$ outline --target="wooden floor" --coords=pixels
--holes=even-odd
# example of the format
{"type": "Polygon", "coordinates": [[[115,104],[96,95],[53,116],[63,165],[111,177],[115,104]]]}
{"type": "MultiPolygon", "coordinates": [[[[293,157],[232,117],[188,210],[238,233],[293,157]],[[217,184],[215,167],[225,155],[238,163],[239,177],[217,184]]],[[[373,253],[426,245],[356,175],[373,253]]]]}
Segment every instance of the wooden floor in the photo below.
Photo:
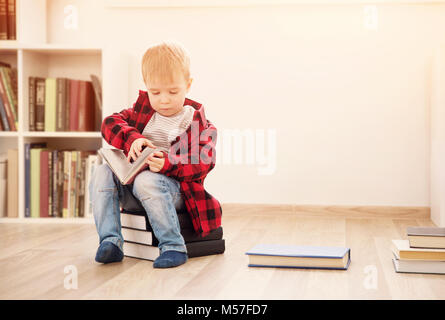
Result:
{"type": "Polygon", "coordinates": [[[151,262],[124,257],[123,262],[104,265],[95,262],[94,258],[98,244],[98,238],[94,224],[44,224],[0,223],[0,299],[7,299],[445,299],[445,275],[397,274],[392,265],[390,245],[392,239],[406,239],[406,226],[435,225],[423,214],[393,214],[388,217],[374,216],[370,214],[326,214],[305,212],[292,207],[280,206],[247,210],[242,207],[231,206],[226,208],[223,219],[224,237],[226,241],[226,252],[221,255],[193,258],[179,268],[165,269],[154,269],[151,262]],[[352,263],[347,271],[309,270],[268,268],[249,268],[245,252],[257,243],[346,246],[351,248],[352,263]],[[65,289],[64,284],[65,277],[73,276],[72,272],[64,273],[66,266],[75,266],[77,273],[77,289],[65,289]]]}

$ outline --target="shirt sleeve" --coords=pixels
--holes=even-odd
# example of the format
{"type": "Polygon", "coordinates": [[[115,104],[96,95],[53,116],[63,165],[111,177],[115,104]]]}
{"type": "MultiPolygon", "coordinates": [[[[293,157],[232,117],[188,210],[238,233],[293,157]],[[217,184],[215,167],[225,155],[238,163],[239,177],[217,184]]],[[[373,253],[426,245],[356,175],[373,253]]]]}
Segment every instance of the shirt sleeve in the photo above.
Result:
{"type": "Polygon", "coordinates": [[[129,120],[132,116],[134,112],[134,104],[132,108],[125,109],[118,113],[114,113],[110,116],[106,117],[102,123],[101,129],[102,137],[111,145],[115,147],[124,151],[125,155],[127,155],[134,140],[145,137],[134,127],[129,125],[129,120]]]}

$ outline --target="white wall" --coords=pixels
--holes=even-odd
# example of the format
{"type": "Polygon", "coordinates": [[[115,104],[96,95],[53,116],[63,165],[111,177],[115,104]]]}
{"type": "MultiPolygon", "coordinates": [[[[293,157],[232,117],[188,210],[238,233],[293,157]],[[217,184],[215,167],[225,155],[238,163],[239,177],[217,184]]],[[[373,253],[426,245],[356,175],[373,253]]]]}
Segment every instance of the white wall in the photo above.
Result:
{"type": "Polygon", "coordinates": [[[104,62],[106,87],[113,89],[105,93],[107,115],[132,105],[139,89],[144,89],[140,72],[140,59],[147,46],[163,39],[177,39],[188,48],[192,59],[192,73],[195,79],[189,97],[205,104],[207,117],[219,128],[218,164],[206,180],[207,190],[223,202],[352,205],[430,206],[430,106],[432,53],[445,39],[445,5],[378,5],[378,30],[365,29],[363,5],[290,5],[229,8],[134,8],[120,9],[105,7],[103,1],[70,0],[48,0],[48,41],[58,43],[75,43],[106,47],[104,62]],[[258,175],[258,166],[223,163],[223,145],[230,140],[222,135],[230,129],[251,129],[276,130],[276,169],[273,175],[258,175]],[[79,25],[77,30],[63,29],[64,7],[73,3],[79,11],[79,25]]]}

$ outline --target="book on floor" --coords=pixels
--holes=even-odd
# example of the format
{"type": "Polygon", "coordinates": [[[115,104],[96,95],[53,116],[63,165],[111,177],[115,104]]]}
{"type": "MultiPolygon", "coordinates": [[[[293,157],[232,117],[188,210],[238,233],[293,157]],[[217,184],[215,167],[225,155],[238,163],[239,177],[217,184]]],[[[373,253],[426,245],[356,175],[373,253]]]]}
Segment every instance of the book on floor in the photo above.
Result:
{"type": "Polygon", "coordinates": [[[445,261],[439,261],[417,260],[404,260],[398,259],[396,255],[394,254],[393,262],[394,266],[396,272],[401,273],[417,273],[440,274],[445,274],[445,261]]]}
{"type": "Polygon", "coordinates": [[[133,162],[128,162],[126,157],[123,151],[118,149],[113,149],[101,148],[98,152],[108,165],[123,185],[131,184],[134,180],[138,173],[144,170],[150,166],[146,162],[146,158],[152,153],[158,151],[158,149],[153,149],[145,146],[140,156],[133,162]]]}
{"type": "MultiPolygon", "coordinates": [[[[225,242],[224,238],[219,240],[200,241],[198,242],[186,243],[187,253],[189,258],[211,255],[224,253],[225,249],[225,242]]],[[[135,243],[124,241],[123,249],[124,255],[128,257],[141,259],[153,261],[159,256],[160,252],[158,247],[154,246],[135,243]]]]}
{"type": "Polygon", "coordinates": [[[425,248],[440,248],[445,249],[445,228],[435,227],[407,227],[407,234],[409,242],[410,247],[425,248]]]}
{"type": "Polygon", "coordinates": [[[249,256],[249,267],[272,267],[318,269],[331,269],[346,270],[350,263],[350,248],[340,247],[314,246],[300,246],[290,245],[268,244],[258,244],[245,253],[249,256]]]}
{"type": "Polygon", "coordinates": [[[419,260],[440,261],[445,261],[445,249],[418,248],[414,248],[410,247],[409,240],[392,240],[392,244],[391,251],[396,255],[397,259],[402,260],[419,260]]]}

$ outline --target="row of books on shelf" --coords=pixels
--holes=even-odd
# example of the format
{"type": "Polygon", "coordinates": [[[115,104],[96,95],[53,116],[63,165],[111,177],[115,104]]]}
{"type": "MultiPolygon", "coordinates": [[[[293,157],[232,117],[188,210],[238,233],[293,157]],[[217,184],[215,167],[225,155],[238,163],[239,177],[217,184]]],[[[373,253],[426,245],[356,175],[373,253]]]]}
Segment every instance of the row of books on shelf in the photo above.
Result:
{"type": "Polygon", "coordinates": [[[5,131],[17,131],[18,125],[18,115],[17,86],[17,69],[12,68],[10,64],[0,61],[0,130],[5,131]]]}
{"type": "Polygon", "coordinates": [[[16,0],[0,0],[0,40],[16,40],[16,0]]]}
{"type": "Polygon", "coordinates": [[[102,116],[102,94],[100,81],[96,75],[90,75],[91,81],[79,80],[59,77],[55,78],[29,77],[28,81],[29,89],[29,131],[100,131],[102,116]]]}
{"type": "Polygon", "coordinates": [[[406,232],[408,240],[392,240],[392,244],[393,264],[396,272],[401,273],[441,274],[445,274],[445,228],[437,227],[408,227],[406,232]]]}
{"type": "MultiPolygon", "coordinates": [[[[159,242],[152,229],[145,211],[128,211],[122,208],[121,217],[122,235],[124,239],[124,243],[123,247],[124,255],[128,257],[154,261],[160,254],[158,246],[159,242]]],[[[189,214],[185,211],[180,211],[177,213],[182,235],[184,239],[187,250],[188,257],[191,258],[208,255],[221,254],[225,252],[225,241],[223,238],[223,228],[221,226],[213,231],[205,237],[200,236],[194,231],[189,214]]]]}
{"type": "Polygon", "coordinates": [[[37,218],[50,217],[70,218],[79,217],[92,217],[92,210],[90,205],[88,188],[97,160],[97,151],[61,150],[54,150],[46,147],[46,142],[41,143],[25,143],[25,217],[37,218]]]}

